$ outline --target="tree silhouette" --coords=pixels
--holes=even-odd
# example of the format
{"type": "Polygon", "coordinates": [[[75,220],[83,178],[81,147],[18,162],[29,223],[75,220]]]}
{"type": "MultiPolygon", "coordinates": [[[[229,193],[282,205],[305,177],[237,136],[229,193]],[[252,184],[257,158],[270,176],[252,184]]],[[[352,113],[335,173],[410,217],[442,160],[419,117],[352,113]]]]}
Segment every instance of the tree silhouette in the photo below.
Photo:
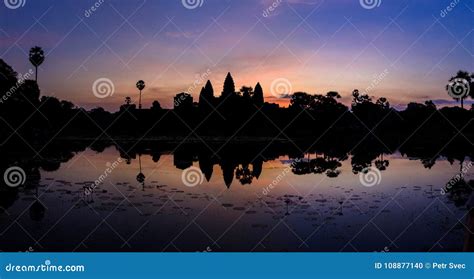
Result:
{"type": "Polygon", "coordinates": [[[314,96],[304,92],[295,92],[291,97],[290,104],[292,108],[298,108],[305,109],[309,109],[314,101],[314,96]]]}
{"type": "Polygon", "coordinates": [[[2,89],[2,92],[6,91],[17,82],[17,75],[18,75],[13,69],[11,66],[4,62],[4,60],[0,59],[0,85],[2,89]]]}
{"type": "Polygon", "coordinates": [[[449,94],[450,91],[454,93],[454,97],[451,93],[450,96],[455,100],[461,102],[461,108],[464,108],[464,100],[469,96],[474,99],[473,84],[474,78],[474,74],[470,74],[466,71],[458,71],[456,75],[450,78],[449,83],[446,88],[449,94]],[[458,83],[463,83],[464,88],[456,88],[462,84],[458,83]]]}
{"type": "Polygon", "coordinates": [[[249,164],[242,164],[242,165],[237,167],[235,173],[237,181],[238,179],[242,185],[251,184],[252,184],[253,177],[252,172],[249,168],[249,164]]]}
{"type": "Polygon", "coordinates": [[[390,108],[390,104],[387,99],[388,98],[383,97],[379,98],[376,102],[376,106],[377,104],[380,108],[385,110],[390,108]]]}
{"type": "Polygon", "coordinates": [[[139,164],[139,172],[136,178],[137,182],[141,184],[142,185],[142,189],[144,190],[145,184],[145,178],[146,178],[144,174],[142,173],[141,158],[141,154],[138,154],[139,164]]]}
{"type": "Polygon", "coordinates": [[[174,109],[177,111],[182,111],[180,112],[188,111],[188,112],[192,110],[193,104],[193,98],[190,94],[182,92],[182,93],[177,94],[174,98],[174,109]]]}
{"type": "Polygon", "coordinates": [[[44,62],[45,58],[44,52],[41,47],[36,46],[30,49],[29,58],[30,63],[35,67],[35,77],[36,83],[38,80],[38,67],[44,62]]]}
{"type": "Polygon", "coordinates": [[[153,111],[158,111],[162,110],[161,103],[160,105],[159,101],[155,101],[157,100],[153,101],[151,109],[153,111]]]}
{"type": "Polygon", "coordinates": [[[250,100],[253,95],[254,94],[253,89],[252,87],[244,86],[242,86],[240,90],[239,90],[242,95],[243,98],[247,100],[250,100]]]}
{"type": "Polygon", "coordinates": [[[257,83],[254,90],[252,98],[255,105],[260,108],[261,107],[263,106],[264,102],[263,90],[260,84],[261,83],[257,83]]]}
{"type": "Polygon", "coordinates": [[[353,108],[359,105],[362,105],[367,104],[372,102],[372,100],[367,94],[361,95],[358,89],[355,89],[352,94],[353,98],[352,106],[353,108]]]}
{"type": "Polygon", "coordinates": [[[121,106],[120,107],[120,111],[132,110],[136,109],[136,105],[132,104],[132,100],[131,97],[127,97],[129,96],[125,97],[125,104],[121,106]]]}
{"type": "Polygon", "coordinates": [[[145,87],[145,82],[143,80],[139,80],[136,84],[136,86],[139,90],[139,109],[142,109],[141,99],[142,91],[145,87]]]}
{"type": "Polygon", "coordinates": [[[425,101],[425,105],[428,109],[432,110],[436,110],[437,108],[433,101],[431,100],[427,100],[429,101],[425,101]]]}
{"type": "MultiPolygon", "coordinates": [[[[23,127],[17,133],[27,140],[36,139],[47,142],[51,136],[59,132],[65,137],[100,136],[100,128],[104,129],[110,126],[111,137],[127,136],[131,138],[141,136],[149,130],[150,137],[183,136],[193,130],[198,136],[203,135],[215,138],[234,135],[238,137],[278,137],[278,131],[285,131],[289,138],[300,138],[305,139],[324,134],[324,139],[339,140],[347,146],[354,140],[363,139],[367,128],[371,130],[373,135],[388,143],[395,141],[395,135],[402,143],[408,135],[412,135],[408,144],[418,144],[426,150],[430,146],[426,139],[439,135],[439,139],[431,144],[434,146],[456,134],[458,128],[469,142],[474,136],[474,123],[468,121],[472,119],[472,111],[462,110],[458,108],[444,107],[438,108],[443,115],[433,114],[438,110],[432,100],[424,103],[411,103],[402,111],[392,108],[386,98],[376,98],[355,90],[351,110],[340,101],[341,95],[333,90],[324,95],[298,92],[291,95],[290,108],[281,108],[276,104],[264,103],[262,87],[258,82],[253,90],[247,86],[240,87],[241,95],[235,92],[235,86],[231,73],[227,74],[223,89],[224,96],[229,93],[228,98],[214,98],[214,90],[211,81],[207,81],[201,92],[198,105],[194,101],[192,96],[186,93],[177,94],[174,100],[175,110],[162,109],[159,101],[154,101],[150,111],[137,112],[137,107],[128,96],[118,112],[110,113],[101,108],[89,112],[67,101],[40,95],[38,84],[33,80],[22,80],[9,65],[0,59],[0,88],[6,97],[0,98],[0,138],[6,140],[14,128],[23,127]],[[36,110],[46,117],[30,117],[36,110]],[[85,111],[84,115],[74,116],[78,111],[85,111]],[[67,128],[60,130],[65,124],[67,128]]],[[[324,164],[318,170],[325,170],[330,177],[337,176],[337,169],[326,168],[324,164]]],[[[456,76],[472,83],[473,77],[467,72],[461,72],[456,76]]],[[[306,167],[307,163],[298,165],[294,170],[300,173],[314,170],[306,167]]],[[[464,136],[452,140],[459,146],[465,147],[464,136]]],[[[145,83],[141,80],[136,84],[139,90],[144,89],[145,83]]],[[[252,172],[259,173],[256,163],[249,162],[252,166],[252,172]]],[[[232,181],[231,170],[226,173],[227,182],[232,181]]],[[[243,169],[240,177],[245,177],[248,172],[243,169]]],[[[379,167],[384,168],[384,161],[379,161],[379,167]]],[[[366,139],[375,140],[370,134],[366,139]]],[[[34,50],[42,56],[40,50],[34,50]]],[[[238,163],[233,164],[234,170],[238,163]]]]}
{"type": "Polygon", "coordinates": [[[40,94],[40,90],[37,83],[35,81],[31,80],[25,80],[22,84],[20,88],[20,91],[24,98],[28,99],[29,103],[35,104],[39,103],[40,94]]]}

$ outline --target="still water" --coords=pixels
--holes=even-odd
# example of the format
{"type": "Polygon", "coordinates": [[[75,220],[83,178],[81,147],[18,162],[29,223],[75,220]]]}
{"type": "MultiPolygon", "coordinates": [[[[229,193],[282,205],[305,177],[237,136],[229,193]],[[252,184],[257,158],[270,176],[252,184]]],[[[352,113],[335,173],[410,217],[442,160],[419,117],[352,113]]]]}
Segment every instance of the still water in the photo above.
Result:
{"type": "MultiPolygon", "coordinates": [[[[87,148],[61,163],[58,169],[38,168],[38,182],[32,187],[21,187],[4,197],[0,217],[1,251],[279,251],[462,251],[467,242],[468,214],[466,203],[440,191],[462,168],[462,162],[439,157],[434,165],[426,167],[420,159],[403,156],[399,153],[381,155],[369,162],[374,170],[377,163],[380,169],[375,174],[375,185],[370,187],[362,185],[360,172],[355,171],[353,155],[331,163],[315,172],[304,174],[309,160],[329,160],[324,154],[306,154],[299,162],[283,154],[248,164],[235,162],[214,163],[195,156],[181,158],[179,154],[168,152],[151,155],[145,152],[127,160],[122,158],[116,147],[108,147],[98,152],[87,148]],[[191,179],[183,174],[193,166],[197,180],[185,183],[182,179],[191,179]],[[91,192],[86,189],[100,178],[102,182],[91,192]]],[[[464,172],[465,181],[472,180],[472,170],[464,172]]]]}

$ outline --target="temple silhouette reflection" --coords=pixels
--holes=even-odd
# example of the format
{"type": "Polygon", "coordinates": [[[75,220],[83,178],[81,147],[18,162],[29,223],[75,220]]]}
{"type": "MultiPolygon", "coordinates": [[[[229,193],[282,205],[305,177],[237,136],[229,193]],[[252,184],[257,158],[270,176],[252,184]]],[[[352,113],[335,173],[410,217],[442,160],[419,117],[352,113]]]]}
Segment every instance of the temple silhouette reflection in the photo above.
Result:
{"type": "MultiPolygon", "coordinates": [[[[23,168],[27,178],[23,186],[14,188],[4,185],[0,186],[0,216],[6,217],[16,204],[23,204],[26,195],[29,203],[26,207],[25,215],[32,224],[40,224],[56,213],[50,209],[50,205],[43,202],[56,196],[56,203],[70,202],[71,195],[78,206],[104,208],[109,204],[114,204],[110,196],[118,188],[122,192],[117,199],[125,192],[131,189],[135,189],[145,196],[152,197],[159,207],[166,205],[160,199],[168,195],[172,196],[176,193],[183,193],[188,200],[180,198],[175,201],[192,203],[196,197],[192,192],[207,193],[213,186],[238,198],[240,190],[253,188],[260,191],[283,172],[291,173],[294,179],[314,180],[315,183],[323,178],[332,182],[336,185],[343,185],[341,177],[354,177],[354,181],[358,181],[360,174],[365,172],[367,168],[375,168],[383,174],[397,167],[390,161],[394,159],[415,162],[421,170],[432,171],[440,161],[452,166],[451,170],[463,172],[473,156],[472,150],[463,150],[454,145],[447,145],[441,151],[435,143],[422,149],[406,144],[397,150],[396,143],[386,146],[375,141],[351,142],[322,142],[314,147],[312,142],[253,142],[249,143],[237,142],[186,142],[179,144],[163,141],[80,141],[58,142],[50,145],[39,154],[31,153],[28,149],[8,150],[15,153],[15,161],[8,160],[14,156],[8,156],[0,162],[1,173],[13,165],[23,168]],[[119,174],[121,182],[108,181],[86,195],[75,188],[87,187],[96,177],[84,174],[73,180],[48,178],[60,176],[55,173],[66,169],[69,162],[73,162],[84,152],[94,153],[100,158],[120,158],[123,163],[119,174]],[[205,182],[188,192],[179,175],[192,167],[200,169],[205,182]],[[160,181],[163,175],[173,176],[166,187],[160,181]],[[170,189],[167,195],[159,194],[166,188],[170,189]],[[165,164],[168,168],[166,172],[159,172],[165,164]],[[278,164],[281,168],[273,169],[273,164],[278,164]],[[55,187],[47,188],[54,180],[55,187]]],[[[290,218],[303,212],[311,213],[302,196],[290,194],[283,189],[287,186],[283,184],[277,187],[285,194],[276,195],[271,188],[266,190],[270,196],[274,195],[274,201],[268,200],[270,208],[281,208],[279,212],[281,218],[290,218]]],[[[445,199],[457,208],[468,208],[469,212],[466,218],[466,227],[472,227],[472,207],[473,181],[463,177],[450,187],[446,187],[445,199]]],[[[332,196],[323,189],[317,188],[312,201],[331,208],[331,218],[351,216],[351,206],[361,198],[356,196],[349,203],[343,195],[332,196]]],[[[432,194],[451,181],[440,181],[425,190],[427,199],[440,197],[432,194]]],[[[472,251],[472,233],[466,228],[465,235],[464,250],[472,251]]],[[[235,206],[233,210],[246,210],[243,206],[235,206]]],[[[413,186],[415,191],[421,191],[419,186],[413,186]]],[[[133,202],[133,206],[140,206],[141,202],[133,202]]],[[[294,186],[297,191],[300,186],[297,182],[294,186]]],[[[233,206],[225,202],[224,206],[233,206]]],[[[173,203],[171,209],[177,206],[173,203]]]]}
{"type": "MultiPolygon", "coordinates": [[[[61,165],[72,159],[76,154],[89,148],[99,154],[109,147],[114,147],[127,164],[137,159],[140,168],[136,178],[139,183],[144,186],[146,175],[141,169],[141,156],[151,156],[153,162],[158,164],[163,154],[173,154],[173,165],[179,170],[184,170],[197,165],[208,182],[213,178],[215,165],[221,168],[224,185],[229,188],[237,182],[242,185],[250,185],[262,175],[264,162],[277,159],[281,156],[289,156],[291,172],[296,175],[321,174],[333,179],[340,175],[341,162],[350,160],[353,174],[357,174],[370,167],[376,168],[380,171],[385,171],[391,167],[387,156],[397,152],[402,156],[420,161],[424,168],[431,169],[439,158],[445,158],[452,164],[459,160],[460,170],[464,161],[473,156],[471,150],[458,149],[455,145],[447,145],[440,152],[437,145],[426,146],[422,149],[405,144],[399,149],[374,142],[364,142],[353,148],[343,142],[331,144],[323,142],[316,147],[312,147],[312,143],[300,142],[296,144],[292,142],[266,142],[243,144],[245,143],[191,143],[179,144],[167,142],[144,141],[140,142],[129,141],[119,142],[93,141],[95,142],[79,141],[75,142],[60,142],[50,146],[42,151],[41,155],[31,156],[35,153],[29,153],[28,150],[16,151],[18,165],[24,169],[28,178],[27,185],[35,185],[40,179],[40,169],[46,172],[52,172],[59,169],[61,165]],[[304,154],[302,150],[309,150],[304,154]]],[[[0,170],[5,171],[13,163],[4,159],[0,170]]]]}

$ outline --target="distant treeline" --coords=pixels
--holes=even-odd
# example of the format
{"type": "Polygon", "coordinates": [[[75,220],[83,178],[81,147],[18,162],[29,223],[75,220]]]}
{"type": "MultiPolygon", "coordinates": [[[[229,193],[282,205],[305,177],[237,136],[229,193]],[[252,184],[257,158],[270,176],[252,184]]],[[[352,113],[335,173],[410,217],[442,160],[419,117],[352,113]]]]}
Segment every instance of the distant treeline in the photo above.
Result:
{"type": "Polygon", "coordinates": [[[16,71],[0,59],[0,92],[6,92],[0,102],[0,136],[2,144],[23,141],[47,141],[51,139],[70,138],[132,138],[177,137],[260,137],[281,139],[331,137],[339,140],[343,137],[388,139],[402,142],[408,140],[424,142],[435,141],[459,141],[471,148],[474,141],[474,111],[456,107],[444,107],[439,109],[431,100],[421,103],[410,103],[405,110],[399,111],[391,107],[388,100],[382,97],[375,99],[354,89],[352,105],[349,107],[339,102],[341,96],[336,92],[330,92],[324,95],[314,95],[302,92],[297,92],[285,97],[290,98],[290,107],[282,108],[275,104],[265,102],[262,88],[259,83],[254,88],[245,86],[236,91],[231,74],[227,75],[222,93],[216,98],[210,81],[202,88],[198,103],[194,101],[188,93],[181,93],[176,96],[174,109],[163,109],[157,100],[150,109],[139,109],[128,96],[118,112],[111,113],[100,107],[88,111],[68,101],[61,101],[54,97],[41,96],[36,80],[18,79],[16,71]]]}

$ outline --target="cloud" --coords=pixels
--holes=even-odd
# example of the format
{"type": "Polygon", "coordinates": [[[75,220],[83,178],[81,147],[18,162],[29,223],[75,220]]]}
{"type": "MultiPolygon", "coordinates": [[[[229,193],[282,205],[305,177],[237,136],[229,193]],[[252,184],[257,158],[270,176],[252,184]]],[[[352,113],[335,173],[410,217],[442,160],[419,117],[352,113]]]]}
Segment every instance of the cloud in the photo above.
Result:
{"type": "MultiPolygon", "coordinates": [[[[461,105],[459,104],[461,103],[454,100],[440,99],[436,99],[432,101],[437,105],[444,106],[454,106],[461,105]]],[[[465,106],[472,105],[474,104],[474,100],[464,100],[464,104],[465,106]]]]}

